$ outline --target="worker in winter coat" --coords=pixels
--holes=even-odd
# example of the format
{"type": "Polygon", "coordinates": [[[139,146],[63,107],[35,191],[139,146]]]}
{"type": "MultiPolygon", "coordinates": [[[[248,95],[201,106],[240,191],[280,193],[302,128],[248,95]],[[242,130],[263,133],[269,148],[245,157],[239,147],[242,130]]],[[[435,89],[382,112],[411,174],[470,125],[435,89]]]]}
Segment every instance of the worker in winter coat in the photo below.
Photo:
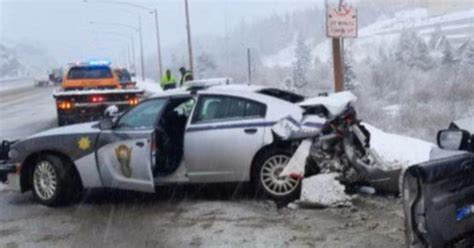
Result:
{"type": "Polygon", "coordinates": [[[161,77],[160,82],[160,84],[163,90],[173,89],[176,88],[176,84],[177,82],[176,78],[172,75],[170,70],[168,68],[165,72],[165,74],[161,77]]]}
{"type": "Polygon", "coordinates": [[[179,70],[181,74],[181,78],[180,80],[179,87],[182,87],[184,84],[184,82],[193,80],[193,77],[191,72],[186,70],[184,67],[181,67],[179,70]]]}

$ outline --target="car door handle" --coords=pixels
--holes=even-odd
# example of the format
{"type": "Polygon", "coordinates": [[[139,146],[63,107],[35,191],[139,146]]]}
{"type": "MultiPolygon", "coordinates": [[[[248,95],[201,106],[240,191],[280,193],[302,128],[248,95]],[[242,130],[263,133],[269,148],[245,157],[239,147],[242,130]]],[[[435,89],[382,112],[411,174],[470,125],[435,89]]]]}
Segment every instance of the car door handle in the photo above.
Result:
{"type": "Polygon", "coordinates": [[[256,128],[252,128],[248,129],[244,129],[244,132],[248,134],[254,134],[258,131],[257,130],[256,128]]]}
{"type": "Polygon", "coordinates": [[[144,146],[144,142],[136,142],[136,145],[139,147],[143,147],[144,146]]]}

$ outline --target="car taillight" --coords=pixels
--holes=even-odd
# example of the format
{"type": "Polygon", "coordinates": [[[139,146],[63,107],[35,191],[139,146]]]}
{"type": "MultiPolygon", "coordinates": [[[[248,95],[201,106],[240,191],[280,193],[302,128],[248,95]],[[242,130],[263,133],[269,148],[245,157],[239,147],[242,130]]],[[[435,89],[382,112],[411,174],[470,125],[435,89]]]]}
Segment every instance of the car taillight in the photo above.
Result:
{"type": "Polygon", "coordinates": [[[91,98],[90,96],[90,101],[94,103],[97,103],[105,101],[105,97],[101,96],[92,96],[91,98]]]}
{"type": "Polygon", "coordinates": [[[58,108],[64,110],[72,109],[74,107],[72,102],[66,101],[61,101],[57,103],[58,108]]]}
{"type": "Polygon", "coordinates": [[[132,98],[128,99],[128,101],[129,105],[137,105],[139,101],[138,98],[132,98]]]}

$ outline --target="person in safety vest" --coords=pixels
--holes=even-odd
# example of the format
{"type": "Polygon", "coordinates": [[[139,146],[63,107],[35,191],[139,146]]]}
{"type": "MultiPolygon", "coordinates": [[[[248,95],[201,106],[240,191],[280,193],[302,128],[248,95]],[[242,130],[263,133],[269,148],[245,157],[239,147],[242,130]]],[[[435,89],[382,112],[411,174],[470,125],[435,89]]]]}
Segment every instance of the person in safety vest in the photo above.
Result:
{"type": "Polygon", "coordinates": [[[179,87],[181,87],[185,84],[183,83],[187,81],[192,81],[193,79],[193,77],[191,71],[187,71],[184,67],[181,67],[179,70],[181,74],[181,78],[180,80],[179,87]]]}
{"type": "Polygon", "coordinates": [[[165,72],[165,74],[161,77],[160,82],[160,84],[163,90],[173,89],[176,88],[176,82],[177,84],[176,78],[172,75],[170,70],[168,68],[165,72]]]}

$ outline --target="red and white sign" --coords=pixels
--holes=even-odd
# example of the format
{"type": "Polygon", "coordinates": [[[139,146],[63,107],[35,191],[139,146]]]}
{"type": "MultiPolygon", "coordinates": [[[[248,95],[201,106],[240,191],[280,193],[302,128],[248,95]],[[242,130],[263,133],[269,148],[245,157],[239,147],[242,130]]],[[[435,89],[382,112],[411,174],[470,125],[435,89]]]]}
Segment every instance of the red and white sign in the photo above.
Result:
{"type": "Polygon", "coordinates": [[[330,6],[328,5],[326,9],[326,26],[327,36],[333,38],[357,38],[358,33],[357,10],[354,8],[345,4],[330,6]]]}

